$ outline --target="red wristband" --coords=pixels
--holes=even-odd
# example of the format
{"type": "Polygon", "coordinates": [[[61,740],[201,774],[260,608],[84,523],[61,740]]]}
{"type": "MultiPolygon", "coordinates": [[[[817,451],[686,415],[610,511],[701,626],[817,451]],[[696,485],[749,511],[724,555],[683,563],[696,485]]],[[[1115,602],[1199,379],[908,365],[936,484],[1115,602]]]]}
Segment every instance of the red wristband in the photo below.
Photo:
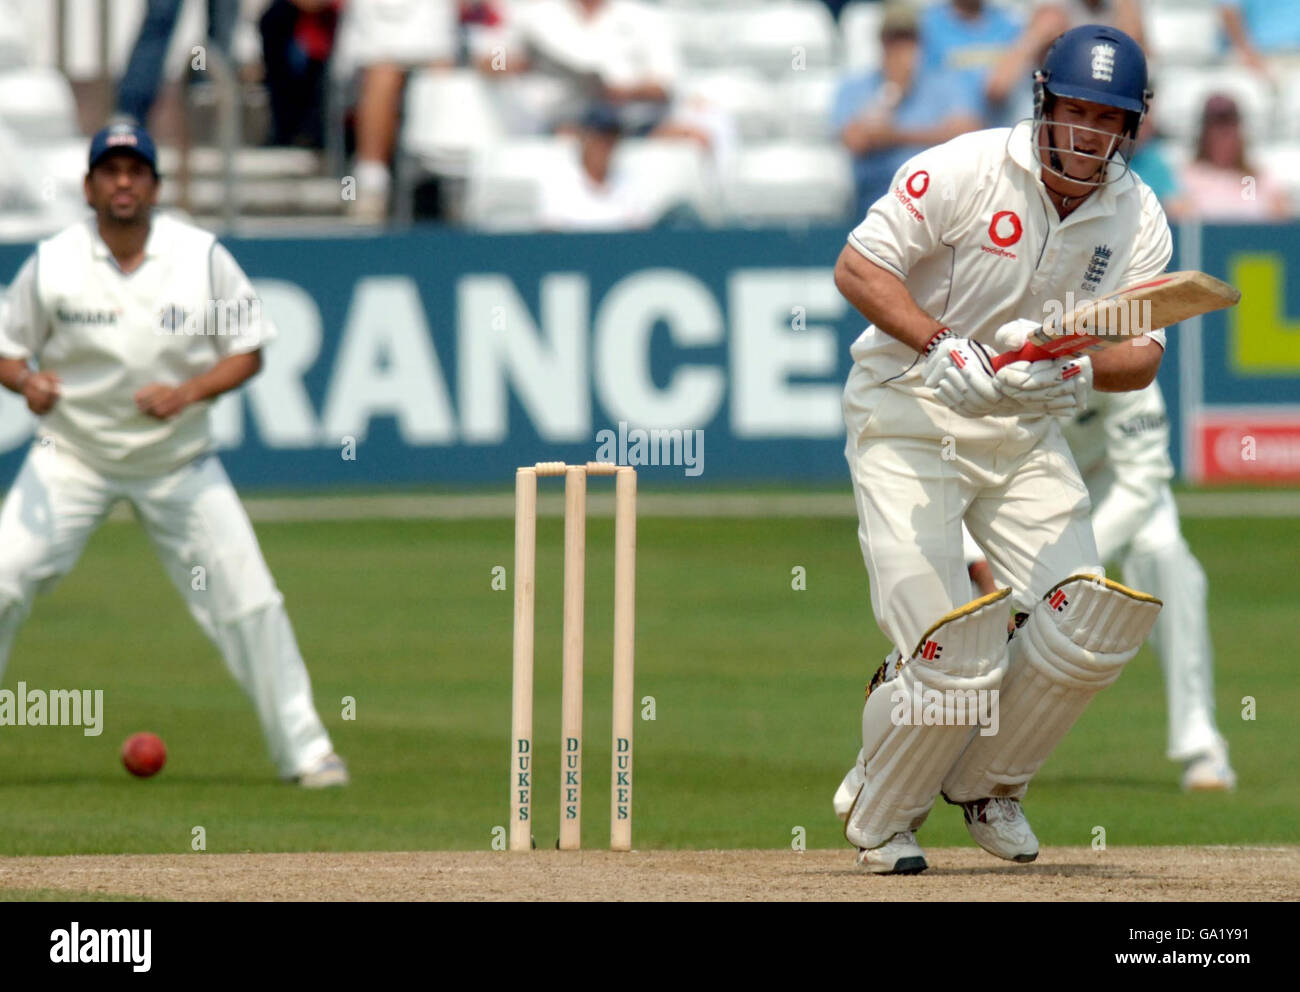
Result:
{"type": "Polygon", "coordinates": [[[931,337],[922,350],[922,357],[928,357],[942,341],[956,336],[948,327],[942,328],[931,337]]]}

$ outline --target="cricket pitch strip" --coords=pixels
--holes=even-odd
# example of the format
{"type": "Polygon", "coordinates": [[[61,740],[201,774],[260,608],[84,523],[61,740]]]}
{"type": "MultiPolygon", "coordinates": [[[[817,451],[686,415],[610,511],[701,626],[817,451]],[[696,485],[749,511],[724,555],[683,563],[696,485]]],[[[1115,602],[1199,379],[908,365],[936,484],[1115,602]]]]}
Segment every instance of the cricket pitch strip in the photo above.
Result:
{"type": "Polygon", "coordinates": [[[1300,846],[1213,847],[1045,847],[1035,863],[1023,866],[1002,862],[974,847],[927,850],[931,869],[918,876],[874,877],[855,868],[853,850],[667,851],[408,852],[133,855],[0,858],[0,899],[22,899],[28,890],[76,901],[94,893],[179,901],[502,901],[983,901],[1280,901],[1300,897],[1300,846]]]}

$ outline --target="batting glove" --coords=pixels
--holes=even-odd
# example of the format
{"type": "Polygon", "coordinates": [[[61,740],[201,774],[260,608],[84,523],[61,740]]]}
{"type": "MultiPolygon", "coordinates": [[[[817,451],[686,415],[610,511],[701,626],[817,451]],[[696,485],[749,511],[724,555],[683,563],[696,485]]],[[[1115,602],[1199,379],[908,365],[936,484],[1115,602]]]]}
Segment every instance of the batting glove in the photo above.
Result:
{"type": "Polygon", "coordinates": [[[933,389],[939,400],[959,414],[968,417],[979,417],[989,414],[1004,398],[994,377],[991,354],[988,349],[973,340],[956,337],[950,330],[944,329],[934,336],[926,346],[922,370],[925,385],[933,389]]]}
{"type": "Polygon", "coordinates": [[[1041,327],[1041,322],[1030,319],[1016,319],[1001,326],[994,332],[994,341],[998,354],[1019,351],[1027,342],[1029,335],[1041,327]]]}
{"type": "Polygon", "coordinates": [[[1071,418],[1086,409],[1093,378],[1091,360],[1087,355],[1073,357],[1067,360],[1047,360],[1035,362],[1015,362],[1000,369],[996,374],[995,379],[1005,399],[996,412],[1003,414],[1027,412],[1071,418]]]}

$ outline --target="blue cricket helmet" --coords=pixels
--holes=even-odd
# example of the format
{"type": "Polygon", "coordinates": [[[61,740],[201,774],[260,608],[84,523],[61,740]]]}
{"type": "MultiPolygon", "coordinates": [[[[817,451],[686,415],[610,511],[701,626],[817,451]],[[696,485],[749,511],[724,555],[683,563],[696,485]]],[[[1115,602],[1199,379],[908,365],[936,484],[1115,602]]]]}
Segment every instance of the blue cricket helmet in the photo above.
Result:
{"type": "Polygon", "coordinates": [[[1035,75],[1036,116],[1040,117],[1048,96],[1082,100],[1119,108],[1131,114],[1131,133],[1135,134],[1147,111],[1151,94],[1148,85],[1147,61],[1141,47],[1127,34],[1109,26],[1094,24],[1077,27],[1059,36],[1050,47],[1039,70],[1035,75]]]}

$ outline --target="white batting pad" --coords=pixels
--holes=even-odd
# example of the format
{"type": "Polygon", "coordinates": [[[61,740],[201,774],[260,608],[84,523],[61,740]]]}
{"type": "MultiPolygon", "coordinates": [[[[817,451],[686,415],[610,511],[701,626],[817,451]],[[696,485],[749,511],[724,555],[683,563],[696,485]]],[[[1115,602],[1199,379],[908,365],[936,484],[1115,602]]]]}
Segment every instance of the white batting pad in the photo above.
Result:
{"type": "Polygon", "coordinates": [[[1008,666],[999,697],[1000,727],[998,734],[974,738],[943,781],[943,794],[950,802],[959,803],[990,797],[1024,798],[1028,783],[1098,691],[1113,683],[1150,633],[1161,608],[1160,600],[1104,578],[1077,574],[1058,584],[1039,602],[1011,641],[1008,666]]]}
{"type": "Polygon", "coordinates": [[[872,688],[863,710],[864,781],[845,823],[845,837],[858,848],[874,848],[886,842],[894,833],[919,827],[932,807],[944,775],[978,727],[970,700],[999,688],[1006,663],[1006,630],[1009,589],[1002,589],[949,613],[923,635],[910,659],[898,668],[897,676],[872,688]]]}

